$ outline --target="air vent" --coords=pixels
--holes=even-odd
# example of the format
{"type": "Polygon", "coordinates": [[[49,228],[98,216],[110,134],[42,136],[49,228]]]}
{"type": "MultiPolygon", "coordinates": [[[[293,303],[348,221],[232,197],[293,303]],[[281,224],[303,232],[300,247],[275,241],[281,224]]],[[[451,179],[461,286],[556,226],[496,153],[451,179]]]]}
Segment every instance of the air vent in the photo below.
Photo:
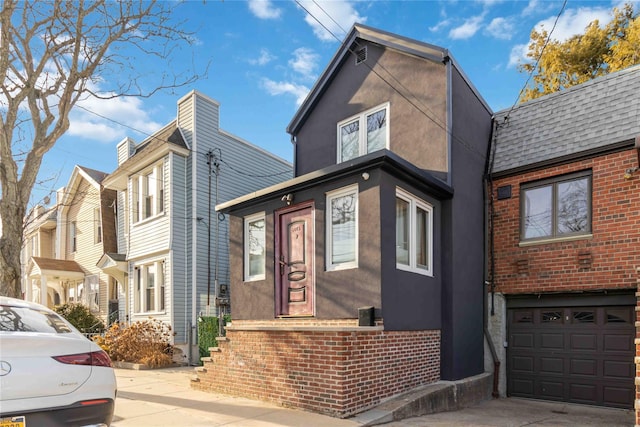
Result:
{"type": "Polygon", "coordinates": [[[366,61],[367,57],[367,48],[365,45],[364,47],[358,48],[355,51],[356,59],[355,64],[356,62],[356,65],[360,64],[366,61]]]}

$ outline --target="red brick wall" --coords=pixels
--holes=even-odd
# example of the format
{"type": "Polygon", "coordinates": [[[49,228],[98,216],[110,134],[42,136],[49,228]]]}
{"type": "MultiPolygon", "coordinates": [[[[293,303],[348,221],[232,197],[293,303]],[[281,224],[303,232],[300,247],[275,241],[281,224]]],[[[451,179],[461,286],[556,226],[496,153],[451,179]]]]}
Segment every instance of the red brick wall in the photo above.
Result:
{"type": "Polygon", "coordinates": [[[582,290],[637,288],[635,268],[640,264],[640,172],[636,172],[629,181],[623,178],[625,170],[638,166],[637,150],[629,150],[569,164],[496,180],[493,184],[494,196],[494,215],[495,275],[496,291],[508,294],[545,292],[562,292],[582,290]],[[520,247],[520,184],[588,169],[592,169],[592,238],[529,245],[520,247]],[[512,184],[512,198],[504,200],[497,200],[497,187],[512,184]]]}
{"type": "Polygon", "coordinates": [[[346,417],[379,403],[382,399],[440,379],[440,330],[421,331],[345,330],[326,328],[303,330],[243,330],[232,327],[227,330],[227,340],[219,343],[220,352],[212,352],[212,361],[203,364],[207,371],[198,373],[199,381],[192,383],[194,388],[274,402],[286,406],[304,409],[339,417],[346,417]]]}

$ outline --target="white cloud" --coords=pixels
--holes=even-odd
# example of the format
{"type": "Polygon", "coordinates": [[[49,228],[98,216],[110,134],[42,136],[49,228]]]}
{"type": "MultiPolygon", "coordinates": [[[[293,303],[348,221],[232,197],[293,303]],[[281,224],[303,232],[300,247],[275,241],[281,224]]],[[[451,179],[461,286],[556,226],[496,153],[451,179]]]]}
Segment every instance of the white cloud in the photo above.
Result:
{"type": "Polygon", "coordinates": [[[277,57],[271,54],[265,47],[260,50],[260,54],[258,58],[249,59],[248,62],[252,65],[256,65],[263,66],[267,64],[277,58],[277,57]]]}
{"type": "Polygon", "coordinates": [[[290,82],[278,82],[271,80],[267,78],[263,78],[261,82],[262,86],[269,94],[274,95],[279,95],[288,94],[292,95],[296,97],[296,102],[297,106],[300,106],[306,97],[309,92],[309,88],[305,86],[290,82]]]}
{"type": "Polygon", "coordinates": [[[445,19],[439,22],[435,25],[428,28],[431,32],[438,32],[442,30],[443,28],[448,27],[451,23],[450,19],[445,19]]]}
{"type": "Polygon", "coordinates": [[[93,140],[103,142],[113,142],[135,133],[133,129],[140,131],[142,139],[156,131],[163,125],[152,120],[144,109],[141,99],[132,97],[122,97],[110,99],[97,99],[92,97],[77,102],[77,106],[70,115],[70,126],[68,131],[69,135],[80,137],[86,140],[93,140]]]}
{"type": "MultiPolygon", "coordinates": [[[[557,16],[553,15],[539,22],[534,26],[535,30],[539,32],[543,29],[549,32],[553,29],[551,39],[562,42],[577,34],[583,34],[586,27],[594,20],[598,20],[601,27],[605,25],[610,21],[612,17],[609,9],[598,7],[590,8],[583,7],[575,9],[568,9],[560,16],[554,30],[554,24],[557,16]]],[[[517,45],[512,48],[508,66],[511,67],[523,62],[528,62],[529,60],[526,55],[530,41],[525,44],[517,45]]]]}
{"type": "MultiPolygon", "coordinates": [[[[564,41],[573,36],[578,34],[582,34],[589,23],[597,19],[601,27],[610,21],[612,17],[608,8],[579,8],[577,9],[568,9],[560,16],[551,38],[560,41],[564,41]]],[[[552,16],[535,24],[535,29],[540,31],[543,26],[548,33],[553,27],[557,16],[552,16]]]]}
{"type": "Polygon", "coordinates": [[[493,19],[487,27],[486,30],[489,34],[495,38],[506,40],[510,40],[513,34],[514,30],[514,25],[510,20],[506,18],[499,17],[493,19]]]}
{"type": "Polygon", "coordinates": [[[319,55],[309,48],[302,47],[297,49],[293,53],[293,58],[288,61],[289,66],[295,71],[300,74],[306,79],[311,80],[316,80],[315,71],[318,65],[319,55]]]}
{"type": "Polygon", "coordinates": [[[300,3],[306,10],[305,15],[305,20],[312,28],[315,35],[322,41],[341,41],[354,23],[365,23],[367,18],[362,16],[355,10],[353,2],[344,0],[330,1],[325,1],[301,0],[300,3]]]}
{"type": "Polygon", "coordinates": [[[526,61],[526,54],[528,50],[528,44],[519,44],[512,47],[509,58],[509,61],[507,66],[508,68],[515,67],[520,63],[526,61]]]}
{"type": "Polygon", "coordinates": [[[257,17],[261,19],[276,19],[281,16],[282,10],[275,7],[270,0],[249,0],[248,5],[251,12],[257,17]]]}
{"type": "Polygon", "coordinates": [[[449,37],[453,39],[467,39],[475,35],[478,30],[479,30],[484,19],[484,14],[467,19],[461,26],[452,29],[449,33],[449,37]]]}

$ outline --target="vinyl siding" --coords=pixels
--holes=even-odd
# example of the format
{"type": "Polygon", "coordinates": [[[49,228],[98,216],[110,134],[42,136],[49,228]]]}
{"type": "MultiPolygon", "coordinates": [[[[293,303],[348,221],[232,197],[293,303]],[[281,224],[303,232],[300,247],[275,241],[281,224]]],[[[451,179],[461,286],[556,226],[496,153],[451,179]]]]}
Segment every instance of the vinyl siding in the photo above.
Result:
{"type": "MultiPolygon", "coordinates": [[[[165,199],[165,208],[163,212],[159,214],[133,223],[135,205],[132,196],[132,180],[129,180],[128,186],[129,188],[129,211],[130,219],[129,242],[129,259],[135,260],[148,254],[157,253],[169,250],[169,238],[170,222],[167,213],[168,204],[165,199]]],[[[164,187],[165,198],[167,195],[167,182],[165,178],[164,187]]],[[[167,165],[165,157],[164,170],[166,176],[167,165]]]]}
{"type": "Polygon", "coordinates": [[[118,192],[117,197],[117,209],[118,213],[117,218],[117,241],[118,253],[122,254],[126,254],[128,251],[128,231],[126,227],[127,220],[125,216],[129,214],[128,209],[127,200],[127,196],[128,192],[118,192]]]}
{"type": "MultiPolygon", "coordinates": [[[[74,190],[74,195],[68,207],[67,223],[76,222],[76,252],[71,252],[71,245],[67,242],[65,259],[76,261],[85,272],[85,276],[96,275],[99,281],[99,304],[100,316],[105,320],[108,312],[108,276],[101,271],[96,265],[103,254],[103,243],[96,243],[95,236],[95,227],[94,210],[100,207],[100,197],[99,190],[82,178],[74,190]]],[[[69,242],[70,235],[64,237],[69,242]]]]}
{"type": "Polygon", "coordinates": [[[188,325],[191,314],[188,309],[190,302],[190,288],[188,280],[188,261],[187,256],[189,252],[188,241],[188,231],[192,225],[187,210],[187,201],[186,158],[172,153],[169,157],[169,164],[166,182],[170,182],[166,196],[171,202],[167,202],[171,219],[171,248],[170,263],[172,268],[168,269],[170,276],[166,278],[171,285],[172,307],[172,313],[175,337],[175,343],[186,343],[188,325]]]}

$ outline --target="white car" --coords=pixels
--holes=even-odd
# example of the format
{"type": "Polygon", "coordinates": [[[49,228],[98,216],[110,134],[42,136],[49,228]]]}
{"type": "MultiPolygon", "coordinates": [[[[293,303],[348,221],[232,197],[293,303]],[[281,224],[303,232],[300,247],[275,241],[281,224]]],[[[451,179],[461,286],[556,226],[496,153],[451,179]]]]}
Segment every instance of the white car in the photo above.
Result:
{"type": "Polygon", "coordinates": [[[91,341],[55,312],[39,304],[17,299],[0,296],[0,427],[73,426],[109,426],[113,417],[116,392],[116,380],[110,358],[97,344],[91,341]]]}

